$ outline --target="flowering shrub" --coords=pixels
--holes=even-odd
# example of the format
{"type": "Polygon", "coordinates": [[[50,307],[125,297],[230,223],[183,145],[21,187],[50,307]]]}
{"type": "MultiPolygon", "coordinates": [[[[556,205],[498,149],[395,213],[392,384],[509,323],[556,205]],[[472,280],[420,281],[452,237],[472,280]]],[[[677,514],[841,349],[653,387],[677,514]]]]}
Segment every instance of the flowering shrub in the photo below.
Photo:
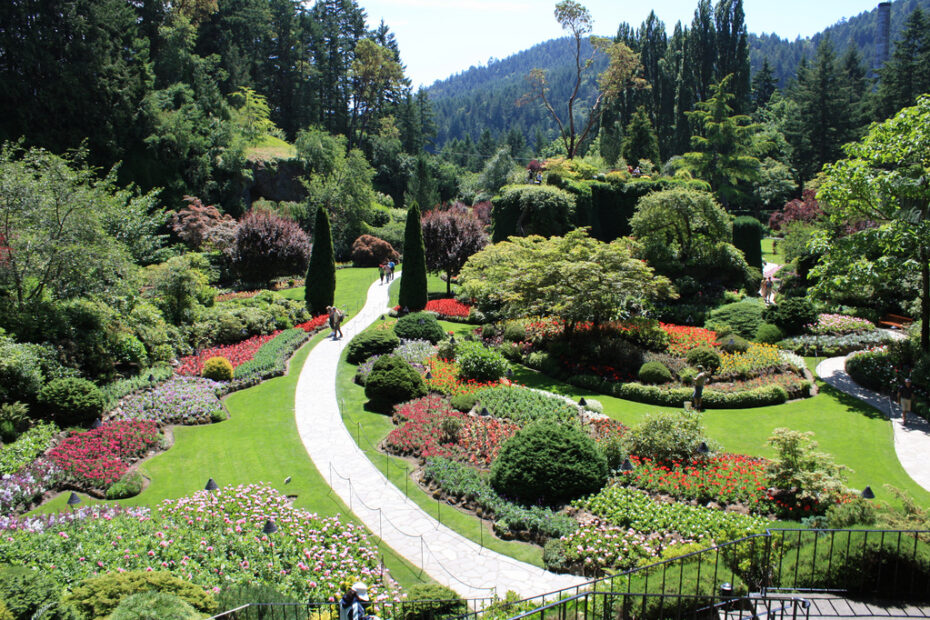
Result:
{"type": "Polygon", "coordinates": [[[717,345],[717,335],[715,331],[702,328],[669,324],[660,322],[659,327],[669,336],[669,344],[668,349],[671,354],[679,356],[683,356],[692,349],[703,346],[709,347],[713,347],[717,345]]]}
{"type": "Polygon", "coordinates": [[[878,347],[851,354],[845,361],[845,368],[855,382],[863,386],[880,392],[884,391],[901,382],[887,347],[878,347]]]}
{"type": "Polygon", "coordinates": [[[660,502],[652,499],[647,492],[618,486],[608,486],[597,494],[572,503],[577,507],[588,511],[612,525],[645,533],[664,531],[678,533],[683,537],[695,540],[713,541],[718,544],[762,531],[769,524],[768,519],[674,502],[660,502]]]}
{"type": "Polygon", "coordinates": [[[581,525],[576,531],[560,539],[564,555],[568,562],[576,566],[582,574],[589,576],[600,574],[606,569],[627,570],[643,563],[654,563],[659,561],[661,552],[671,544],[690,543],[675,532],[662,532],[642,533],[630,528],[625,528],[611,525],[599,519],[595,519],[581,525]]]}
{"type": "Polygon", "coordinates": [[[721,363],[718,369],[718,375],[734,375],[744,378],[754,377],[761,372],[777,368],[783,363],[778,346],[753,342],[745,352],[729,353],[723,351],[720,355],[721,363]]]}
{"type": "Polygon", "coordinates": [[[46,458],[41,458],[13,474],[4,474],[0,479],[0,516],[6,516],[29,508],[31,503],[62,481],[64,477],[62,470],[46,458]]]}
{"type": "Polygon", "coordinates": [[[0,450],[0,475],[14,473],[31,463],[40,455],[48,449],[59,431],[58,427],[51,423],[44,422],[36,425],[20,435],[14,443],[3,446],[0,450]]]}
{"type": "Polygon", "coordinates": [[[213,357],[225,357],[235,368],[250,360],[264,343],[268,342],[280,332],[275,332],[271,334],[254,336],[237,344],[214,347],[200,351],[198,354],[182,358],[176,370],[177,374],[188,376],[201,376],[204,362],[213,357]]]}
{"type": "Polygon", "coordinates": [[[488,466],[497,455],[502,443],[514,435],[519,428],[516,424],[491,417],[473,417],[452,409],[443,398],[433,395],[405,403],[395,408],[395,420],[401,425],[391,431],[385,441],[386,448],[395,454],[416,456],[425,459],[435,456],[440,456],[481,466],[488,466]]]}
{"type": "Polygon", "coordinates": [[[188,377],[177,377],[143,392],[137,392],[123,399],[110,414],[111,418],[117,420],[143,420],[154,421],[160,425],[171,424],[207,424],[225,417],[222,405],[217,395],[222,386],[219,382],[206,379],[188,377]]]}
{"type": "Polygon", "coordinates": [[[815,324],[810,324],[806,326],[809,331],[814,334],[825,335],[839,335],[851,333],[875,330],[875,325],[866,319],[846,315],[834,314],[822,314],[818,314],[818,320],[815,324]]]}
{"type": "Polygon", "coordinates": [[[438,299],[428,301],[424,310],[437,313],[441,319],[448,320],[463,320],[468,318],[471,309],[470,305],[459,302],[454,299],[438,299]]]}
{"type": "Polygon", "coordinates": [[[68,481],[85,489],[102,489],[118,481],[126,471],[130,462],[142,456],[151,448],[157,445],[160,438],[156,422],[149,421],[134,421],[109,421],[96,429],[74,434],[64,439],[47,454],[50,460],[63,471],[68,481]]]}
{"type": "Polygon", "coordinates": [[[797,336],[780,341],[779,346],[801,355],[818,356],[834,356],[845,355],[852,352],[887,344],[893,341],[892,337],[878,330],[857,333],[841,335],[805,335],[797,336]]]}
{"type": "Polygon", "coordinates": [[[17,529],[6,532],[0,541],[0,555],[8,562],[48,573],[67,588],[86,578],[109,572],[162,570],[214,592],[231,584],[255,582],[271,583],[282,593],[301,600],[334,600],[345,584],[360,580],[368,584],[375,614],[380,601],[398,596],[396,591],[380,583],[379,552],[362,527],[341,522],[339,518],[323,518],[292,506],[289,499],[265,484],[223,488],[212,493],[203,491],[175,500],[167,500],[148,516],[143,511],[112,514],[104,510],[83,519],[80,528],[51,527],[39,532],[17,529]],[[279,531],[269,537],[261,532],[267,519],[273,519],[279,531]]]}
{"type": "Polygon", "coordinates": [[[630,460],[635,466],[633,471],[621,473],[623,483],[647,491],[666,494],[679,499],[692,499],[702,502],[713,501],[723,504],[741,503],[761,512],[768,509],[766,502],[768,485],[765,472],[766,460],[737,454],[724,454],[701,461],[690,463],[675,461],[667,465],[661,465],[650,459],[631,456],[630,460]]]}

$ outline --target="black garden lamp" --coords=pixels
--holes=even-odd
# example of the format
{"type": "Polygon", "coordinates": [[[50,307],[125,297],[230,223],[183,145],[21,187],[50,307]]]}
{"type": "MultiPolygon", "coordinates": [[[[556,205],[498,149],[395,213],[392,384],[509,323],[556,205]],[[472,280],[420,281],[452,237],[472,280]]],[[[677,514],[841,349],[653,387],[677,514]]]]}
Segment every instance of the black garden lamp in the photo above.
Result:
{"type": "Polygon", "coordinates": [[[862,492],[861,497],[868,500],[874,499],[875,495],[870,486],[866,486],[862,492]]]}
{"type": "Polygon", "coordinates": [[[512,368],[508,368],[505,374],[508,379],[512,379],[514,373],[512,368]]]}
{"type": "Polygon", "coordinates": [[[71,509],[73,513],[74,508],[82,502],[81,498],[74,492],[72,491],[67,501],[67,504],[71,509]]]}
{"type": "Polygon", "coordinates": [[[425,324],[425,319],[421,318],[419,318],[418,321],[418,325],[422,325],[425,324]]]}
{"type": "Polygon", "coordinates": [[[209,478],[205,486],[205,490],[211,492],[216,490],[219,488],[217,484],[213,478],[211,478],[213,477],[209,478]]]}
{"type": "Polygon", "coordinates": [[[383,313],[381,316],[380,314],[380,319],[381,321],[385,320],[385,317],[383,313]]]}
{"type": "Polygon", "coordinates": [[[708,446],[707,446],[706,442],[702,441],[698,448],[698,452],[703,455],[707,455],[710,451],[708,446]]]}
{"type": "Polygon", "coordinates": [[[632,463],[629,458],[626,458],[620,467],[620,472],[630,472],[634,470],[634,467],[632,463]]]}
{"type": "Polygon", "coordinates": [[[431,370],[427,370],[425,377],[426,380],[431,380],[433,377],[431,370]]]}
{"type": "Polygon", "coordinates": [[[586,407],[587,406],[587,402],[585,398],[583,397],[581,397],[578,402],[579,406],[584,407],[586,407]]]}
{"type": "Polygon", "coordinates": [[[483,407],[480,413],[482,414],[480,415],[486,417],[491,415],[490,414],[490,413],[486,407],[483,407]]]}
{"type": "Polygon", "coordinates": [[[99,429],[102,425],[102,421],[98,418],[94,420],[90,426],[90,429],[94,430],[99,429]]]}
{"type": "MultiPolygon", "coordinates": [[[[278,531],[278,528],[276,524],[272,519],[267,519],[262,529],[263,535],[270,536],[278,531]]],[[[269,540],[269,547],[271,547],[272,563],[273,570],[275,565],[275,555],[276,555],[274,547],[269,540]]]]}

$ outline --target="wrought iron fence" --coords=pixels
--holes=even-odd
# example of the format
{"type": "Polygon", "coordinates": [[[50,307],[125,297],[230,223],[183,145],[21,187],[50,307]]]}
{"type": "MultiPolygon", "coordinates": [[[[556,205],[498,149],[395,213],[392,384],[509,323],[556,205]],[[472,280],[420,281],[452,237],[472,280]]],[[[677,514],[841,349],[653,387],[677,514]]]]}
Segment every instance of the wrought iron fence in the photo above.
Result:
{"type": "MultiPolygon", "coordinates": [[[[308,602],[306,603],[250,603],[214,616],[208,620],[340,620],[339,604],[335,602],[308,602]]],[[[408,601],[379,601],[373,604],[371,612],[379,617],[406,620],[436,620],[464,614],[484,608],[493,602],[492,598],[482,599],[418,600],[408,601]]]]}

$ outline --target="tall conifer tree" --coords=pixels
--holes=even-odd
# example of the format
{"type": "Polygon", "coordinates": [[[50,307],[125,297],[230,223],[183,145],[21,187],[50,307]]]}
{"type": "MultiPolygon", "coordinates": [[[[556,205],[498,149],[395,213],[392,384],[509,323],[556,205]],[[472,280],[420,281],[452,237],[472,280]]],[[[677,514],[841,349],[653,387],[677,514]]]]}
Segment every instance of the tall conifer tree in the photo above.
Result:
{"type": "Polygon", "coordinates": [[[403,275],[400,286],[399,299],[399,305],[411,311],[419,311],[426,307],[427,300],[427,275],[425,249],[421,225],[421,216],[418,204],[414,201],[409,207],[407,216],[404,242],[403,275]]]}
{"type": "Polygon", "coordinates": [[[336,282],[334,248],[329,218],[325,207],[320,206],[317,211],[314,229],[314,239],[309,262],[305,285],[305,297],[308,309],[314,316],[324,313],[327,306],[333,306],[336,282]]]}

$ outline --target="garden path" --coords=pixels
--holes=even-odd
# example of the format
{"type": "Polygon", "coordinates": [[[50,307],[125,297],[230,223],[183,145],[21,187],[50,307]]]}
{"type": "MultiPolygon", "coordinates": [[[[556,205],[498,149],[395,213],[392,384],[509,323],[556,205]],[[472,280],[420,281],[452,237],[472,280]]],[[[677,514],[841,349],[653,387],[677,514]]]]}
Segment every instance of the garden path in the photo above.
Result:
{"type": "Polygon", "coordinates": [[[845,369],[845,357],[834,357],[822,361],[817,367],[817,373],[826,383],[839,390],[860,399],[885,414],[891,421],[894,433],[895,451],[902,466],[911,478],[921,486],[930,492],[930,464],[927,460],[927,456],[930,452],[930,423],[917,416],[912,414],[906,426],[902,422],[901,409],[890,397],[863,387],[854,382],[845,369]]]}
{"type": "Polygon", "coordinates": [[[342,420],[335,391],[337,368],[341,354],[353,335],[363,330],[387,311],[388,286],[375,282],[369,289],[366,304],[354,318],[343,326],[344,339],[321,341],[309,354],[297,383],[295,409],[298,431],[309,455],[322,475],[329,479],[331,487],[367,527],[393,549],[438,582],[448,586],[467,598],[486,598],[512,590],[524,597],[578,585],[586,581],[580,577],[555,574],[489,550],[451,530],[426,513],[383,475],[355,443],[342,420]]]}

